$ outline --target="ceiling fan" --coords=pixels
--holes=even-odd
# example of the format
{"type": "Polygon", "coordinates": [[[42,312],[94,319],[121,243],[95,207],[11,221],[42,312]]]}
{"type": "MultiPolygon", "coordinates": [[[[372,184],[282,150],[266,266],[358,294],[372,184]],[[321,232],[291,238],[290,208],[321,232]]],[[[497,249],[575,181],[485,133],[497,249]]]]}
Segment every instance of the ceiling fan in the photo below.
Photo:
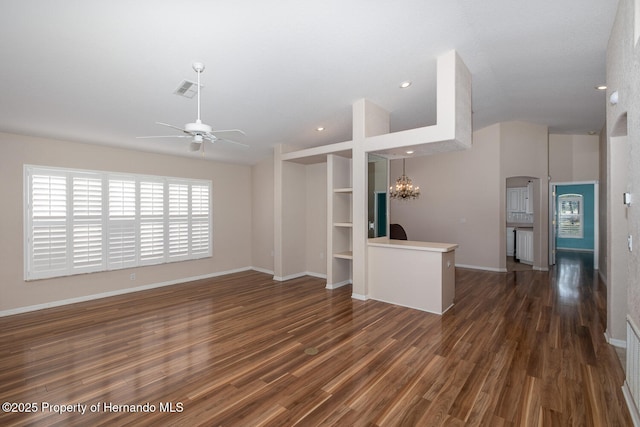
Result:
{"type": "Polygon", "coordinates": [[[205,147],[204,141],[210,141],[211,143],[220,142],[225,142],[234,144],[246,148],[250,147],[248,145],[229,139],[225,136],[230,135],[246,135],[243,131],[238,129],[222,130],[213,130],[211,126],[203,123],[200,118],[201,103],[200,100],[200,76],[205,67],[203,63],[199,62],[195,62],[191,65],[197,74],[197,118],[195,122],[185,124],[183,128],[173,125],[161,122],[155,122],[158,124],[164,126],[183,132],[184,135],[141,136],[136,138],[193,138],[189,148],[194,152],[202,149],[203,155],[205,147]]]}

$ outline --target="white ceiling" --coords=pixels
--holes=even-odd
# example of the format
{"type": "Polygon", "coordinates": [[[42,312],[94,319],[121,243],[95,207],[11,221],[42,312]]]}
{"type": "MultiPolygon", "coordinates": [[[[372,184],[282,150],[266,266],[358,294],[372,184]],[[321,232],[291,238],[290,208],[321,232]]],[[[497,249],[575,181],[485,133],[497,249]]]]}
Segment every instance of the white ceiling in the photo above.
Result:
{"type": "Polygon", "coordinates": [[[606,47],[617,7],[617,0],[392,0],[270,0],[166,1],[152,0],[3,0],[0,9],[0,131],[190,156],[187,139],[135,139],[142,135],[167,135],[173,132],[154,123],[159,120],[181,126],[196,119],[196,101],[172,94],[183,79],[195,80],[192,61],[204,61],[202,121],[218,129],[241,128],[247,135],[237,140],[252,146],[246,150],[225,143],[207,147],[206,158],[251,165],[270,154],[274,144],[283,143],[307,147],[351,140],[351,104],[364,97],[390,111],[392,132],[435,123],[435,69],[437,56],[455,48],[472,73],[474,130],[500,121],[521,120],[547,125],[553,133],[585,133],[602,128],[605,117],[605,94],[593,88],[605,82],[606,47]],[[414,82],[407,90],[398,88],[404,79],[414,82]],[[324,133],[314,130],[324,125],[324,133]]]}

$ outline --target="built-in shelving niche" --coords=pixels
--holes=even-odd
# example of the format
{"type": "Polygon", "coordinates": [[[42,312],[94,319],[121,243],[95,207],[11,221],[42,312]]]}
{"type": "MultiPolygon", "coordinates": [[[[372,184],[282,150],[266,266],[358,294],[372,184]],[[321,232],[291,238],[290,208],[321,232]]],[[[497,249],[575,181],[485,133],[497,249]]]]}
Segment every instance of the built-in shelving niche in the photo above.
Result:
{"type": "Polygon", "coordinates": [[[327,159],[327,174],[328,186],[327,201],[328,213],[327,248],[331,255],[327,259],[327,288],[333,289],[351,283],[352,279],[352,246],[353,238],[352,209],[352,182],[351,159],[332,154],[328,154],[327,159]]]}

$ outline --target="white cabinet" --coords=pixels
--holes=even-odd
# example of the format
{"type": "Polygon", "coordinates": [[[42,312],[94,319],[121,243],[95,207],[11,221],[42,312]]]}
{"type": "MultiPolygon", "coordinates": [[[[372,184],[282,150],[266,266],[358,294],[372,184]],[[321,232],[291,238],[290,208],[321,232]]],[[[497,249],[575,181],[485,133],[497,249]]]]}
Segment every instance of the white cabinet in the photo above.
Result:
{"type": "Polygon", "coordinates": [[[507,188],[507,212],[531,213],[532,209],[532,203],[530,203],[530,183],[528,187],[523,187],[507,188]]]}
{"type": "Polygon", "coordinates": [[[526,229],[516,229],[516,252],[515,256],[520,262],[528,264],[533,264],[534,259],[533,240],[533,231],[526,229]]]}
{"type": "Polygon", "coordinates": [[[520,199],[521,195],[520,188],[507,188],[507,213],[520,212],[519,207],[520,209],[520,199]]]}
{"type": "Polygon", "coordinates": [[[526,223],[533,223],[533,212],[534,210],[532,194],[532,183],[529,183],[527,187],[521,187],[507,188],[506,204],[507,218],[507,222],[526,223]]]}

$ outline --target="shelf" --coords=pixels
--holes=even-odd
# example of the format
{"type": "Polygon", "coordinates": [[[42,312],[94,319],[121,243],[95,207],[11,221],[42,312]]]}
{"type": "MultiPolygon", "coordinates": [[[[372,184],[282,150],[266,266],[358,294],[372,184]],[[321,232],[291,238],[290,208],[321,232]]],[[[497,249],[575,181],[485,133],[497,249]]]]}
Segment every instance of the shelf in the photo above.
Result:
{"type": "Polygon", "coordinates": [[[337,222],[333,224],[335,228],[336,227],[351,227],[354,225],[350,222],[337,222]]]}
{"type": "Polygon", "coordinates": [[[334,188],[334,193],[346,193],[351,194],[352,192],[352,188],[348,187],[350,188],[334,188]]]}
{"type": "Polygon", "coordinates": [[[336,258],[352,260],[353,258],[352,251],[344,251],[346,252],[342,252],[333,254],[333,257],[336,258]]]}

